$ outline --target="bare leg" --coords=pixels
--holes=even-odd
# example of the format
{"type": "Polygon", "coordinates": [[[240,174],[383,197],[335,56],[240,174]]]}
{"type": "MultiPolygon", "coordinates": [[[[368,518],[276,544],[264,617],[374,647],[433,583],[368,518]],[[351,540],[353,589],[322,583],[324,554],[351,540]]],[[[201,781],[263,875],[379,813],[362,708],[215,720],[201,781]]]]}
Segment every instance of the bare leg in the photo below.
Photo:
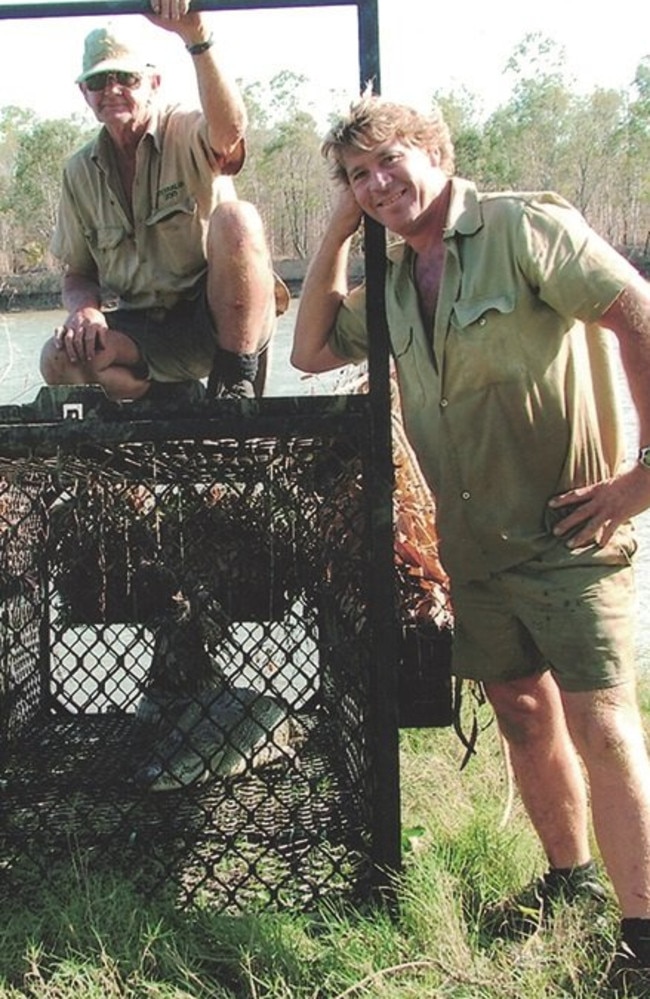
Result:
{"type": "Polygon", "coordinates": [[[275,313],[273,270],[261,220],[255,208],[247,202],[232,201],[218,206],[211,219],[208,235],[208,301],[217,331],[218,344],[222,349],[239,354],[253,354],[261,348],[269,335],[275,313]]]}
{"type": "Polygon", "coordinates": [[[141,360],[139,351],[133,340],[118,331],[111,330],[107,334],[107,346],[90,361],[73,363],[63,349],[57,348],[53,338],[46,343],[41,354],[40,369],[47,385],[100,385],[111,399],[118,400],[127,399],[136,400],[142,397],[150,389],[151,381],[137,376],[137,368],[141,360]]]}
{"type": "Polygon", "coordinates": [[[109,399],[114,401],[127,400],[137,401],[148,393],[152,384],[150,380],[136,377],[132,369],[124,366],[115,365],[102,371],[97,381],[104,390],[109,399]]]}
{"type": "Polygon", "coordinates": [[[591,855],[588,831],[588,809],[587,792],[580,761],[566,724],[560,692],[551,674],[547,672],[527,678],[506,683],[486,684],[486,693],[495,711],[500,728],[508,745],[514,774],[525,807],[552,868],[571,868],[587,862],[591,855]]]}
{"type": "Polygon", "coordinates": [[[589,777],[595,833],[605,865],[615,889],[624,917],[650,918],[650,767],[633,682],[627,682],[610,689],[578,694],[563,694],[566,715],[576,744],[585,763],[589,777]]]}

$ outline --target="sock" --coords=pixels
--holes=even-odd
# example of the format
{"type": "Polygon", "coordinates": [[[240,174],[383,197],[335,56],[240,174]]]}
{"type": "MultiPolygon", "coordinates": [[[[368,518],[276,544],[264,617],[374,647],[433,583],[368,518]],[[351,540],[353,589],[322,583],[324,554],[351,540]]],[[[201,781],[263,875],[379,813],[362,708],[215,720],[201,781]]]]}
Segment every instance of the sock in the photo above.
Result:
{"type": "Polygon", "coordinates": [[[621,922],[621,931],[622,941],[635,957],[640,965],[644,967],[650,967],[650,918],[623,918],[621,922]]]}
{"type": "Polygon", "coordinates": [[[259,356],[258,352],[249,354],[232,352],[217,346],[214,357],[213,366],[209,381],[209,389],[217,384],[229,386],[243,380],[254,382],[258,370],[259,356]]]}

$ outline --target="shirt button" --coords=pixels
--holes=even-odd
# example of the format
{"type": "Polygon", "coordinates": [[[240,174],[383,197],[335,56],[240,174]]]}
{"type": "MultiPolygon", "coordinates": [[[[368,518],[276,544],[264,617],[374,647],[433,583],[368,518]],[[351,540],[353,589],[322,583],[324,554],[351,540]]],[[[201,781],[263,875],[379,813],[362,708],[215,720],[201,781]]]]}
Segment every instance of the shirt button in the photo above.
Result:
{"type": "Polygon", "coordinates": [[[447,398],[442,398],[440,401],[440,407],[443,408],[447,407],[449,402],[447,398]]]}
{"type": "Polygon", "coordinates": [[[471,495],[469,491],[466,490],[461,493],[461,497],[464,501],[469,499],[471,495]]]}
{"type": "Polygon", "coordinates": [[[500,532],[500,536],[502,540],[506,541],[509,540],[509,536],[508,532],[504,530],[500,532]]]}
{"type": "Polygon", "coordinates": [[[478,321],[478,326],[483,327],[486,325],[487,321],[485,317],[481,317],[478,321]]]}

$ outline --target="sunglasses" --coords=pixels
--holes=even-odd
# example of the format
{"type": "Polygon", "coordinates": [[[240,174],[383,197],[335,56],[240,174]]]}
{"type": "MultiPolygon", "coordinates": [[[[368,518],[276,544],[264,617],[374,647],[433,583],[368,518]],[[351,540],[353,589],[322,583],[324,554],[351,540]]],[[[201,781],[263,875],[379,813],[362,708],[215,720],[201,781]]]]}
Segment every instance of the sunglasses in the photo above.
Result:
{"type": "Polygon", "coordinates": [[[113,72],[101,72],[94,74],[86,79],[85,86],[90,92],[98,92],[105,89],[108,84],[117,84],[128,89],[135,89],[139,87],[142,81],[142,75],[134,72],[117,71],[113,72]]]}

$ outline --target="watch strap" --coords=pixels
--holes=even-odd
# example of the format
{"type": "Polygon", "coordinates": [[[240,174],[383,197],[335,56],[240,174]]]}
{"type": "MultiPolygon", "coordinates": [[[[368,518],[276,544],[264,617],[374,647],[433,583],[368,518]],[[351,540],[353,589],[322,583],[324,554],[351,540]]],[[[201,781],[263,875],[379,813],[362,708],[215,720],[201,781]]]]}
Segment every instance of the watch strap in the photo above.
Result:
{"type": "Polygon", "coordinates": [[[214,44],[214,39],[213,35],[211,35],[206,41],[199,43],[187,45],[186,46],[187,51],[193,56],[198,56],[210,49],[214,44]]]}

